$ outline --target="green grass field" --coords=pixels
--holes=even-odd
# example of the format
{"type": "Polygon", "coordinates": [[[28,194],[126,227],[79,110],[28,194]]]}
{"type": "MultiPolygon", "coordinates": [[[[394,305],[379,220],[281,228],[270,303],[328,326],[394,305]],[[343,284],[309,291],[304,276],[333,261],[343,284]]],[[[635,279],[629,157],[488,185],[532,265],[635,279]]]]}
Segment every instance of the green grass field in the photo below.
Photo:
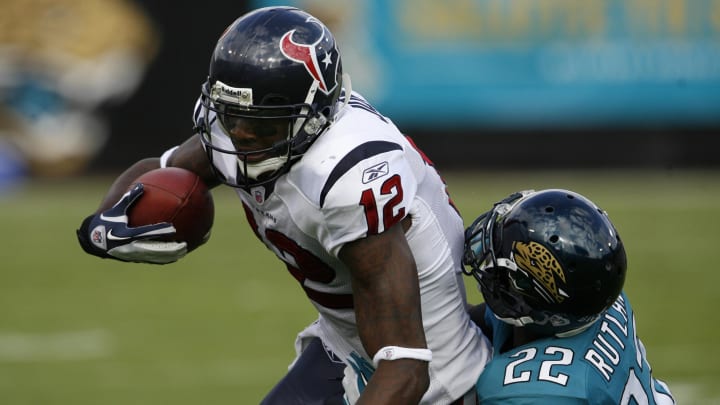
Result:
{"type": "MultiPolygon", "coordinates": [[[[255,404],[285,371],[293,356],[292,345],[296,332],[315,318],[311,307],[282,265],[253,238],[233,194],[227,189],[216,189],[216,222],[210,242],[175,265],[161,266],[127,264],[86,256],[78,246],[73,232],[84,216],[94,210],[110,181],[107,177],[82,180],[60,180],[31,183],[0,198],[0,404],[32,404],[255,404]]],[[[629,273],[626,288],[636,309],[639,333],[657,377],[667,380],[681,404],[720,403],[720,355],[719,342],[720,272],[715,249],[720,249],[720,172],[671,171],[635,172],[617,171],[595,172],[571,171],[559,172],[444,173],[452,196],[468,222],[511,191],[528,188],[569,188],[586,195],[608,211],[625,242],[629,257],[629,273]]],[[[467,278],[470,300],[480,301],[472,281],[467,278]]]]}

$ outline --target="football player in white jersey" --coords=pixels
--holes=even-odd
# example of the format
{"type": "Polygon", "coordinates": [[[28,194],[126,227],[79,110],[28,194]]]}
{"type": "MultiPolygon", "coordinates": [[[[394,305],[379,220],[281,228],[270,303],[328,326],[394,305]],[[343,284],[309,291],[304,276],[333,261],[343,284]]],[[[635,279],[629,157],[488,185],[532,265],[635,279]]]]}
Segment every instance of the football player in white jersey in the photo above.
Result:
{"type": "Polygon", "coordinates": [[[129,229],[121,214],[143,193],[141,187],[122,194],[139,174],[160,167],[183,167],[199,174],[210,187],[224,184],[234,187],[254,233],[287,266],[319,313],[318,319],[299,334],[295,344],[297,355],[287,374],[264,399],[265,404],[365,403],[378,404],[422,403],[427,404],[474,403],[474,385],[489,357],[489,344],[467,314],[462,275],[463,222],[446,192],[445,185],[431,163],[395,125],[350,88],[349,76],[343,74],[339,51],[330,30],[314,17],[296,8],[278,7],[254,10],[233,22],[219,39],[210,62],[209,74],[194,111],[196,134],[159,157],[140,160],[117,178],[97,212],[84,220],[77,234],[82,247],[92,255],[132,262],[170,263],[179,259],[187,252],[184,242],[159,242],[151,237],[175,231],[169,223],[129,229]]]}
{"type": "Polygon", "coordinates": [[[607,214],[583,196],[568,190],[552,189],[517,193],[496,204],[493,209],[477,218],[467,231],[465,261],[479,284],[485,303],[472,308],[473,317],[493,340],[494,356],[481,375],[477,384],[478,398],[481,404],[515,405],[532,403],[601,405],[612,404],[671,405],[675,402],[666,384],[654,378],[643,346],[637,335],[635,314],[623,289],[627,268],[624,245],[607,214]]]}

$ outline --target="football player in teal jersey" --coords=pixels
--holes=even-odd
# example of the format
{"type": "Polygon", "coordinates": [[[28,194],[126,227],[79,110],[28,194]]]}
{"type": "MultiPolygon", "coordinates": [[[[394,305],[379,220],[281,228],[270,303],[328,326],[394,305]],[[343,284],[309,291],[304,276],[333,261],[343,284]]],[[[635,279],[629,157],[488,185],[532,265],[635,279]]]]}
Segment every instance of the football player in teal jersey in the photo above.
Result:
{"type": "Polygon", "coordinates": [[[494,350],[493,358],[479,378],[476,387],[480,403],[509,405],[528,404],[675,404],[666,383],[653,378],[644,348],[637,335],[635,314],[623,289],[627,266],[623,243],[606,213],[585,197],[569,190],[551,189],[516,193],[495,204],[493,209],[477,218],[466,231],[465,263],[467,270],[477,280],[485,302],[471,309],[472,317],[492,340],[494,350]]]}

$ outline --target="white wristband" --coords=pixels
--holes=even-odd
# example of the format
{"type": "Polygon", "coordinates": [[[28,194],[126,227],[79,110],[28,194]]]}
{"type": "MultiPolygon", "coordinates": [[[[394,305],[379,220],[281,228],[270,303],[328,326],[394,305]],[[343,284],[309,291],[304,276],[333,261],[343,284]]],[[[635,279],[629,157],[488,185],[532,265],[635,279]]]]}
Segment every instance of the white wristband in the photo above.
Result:
{"type": "Polygon", "coordinates": [[[430,349],[412,348],[407,348],[395,346],[385,346],[378,351],[373,358],[373,365],[378,368],[379,360],[393,360],[405,358],[414,359],[430,362],[432,359],[432,352],[430,349]]]}

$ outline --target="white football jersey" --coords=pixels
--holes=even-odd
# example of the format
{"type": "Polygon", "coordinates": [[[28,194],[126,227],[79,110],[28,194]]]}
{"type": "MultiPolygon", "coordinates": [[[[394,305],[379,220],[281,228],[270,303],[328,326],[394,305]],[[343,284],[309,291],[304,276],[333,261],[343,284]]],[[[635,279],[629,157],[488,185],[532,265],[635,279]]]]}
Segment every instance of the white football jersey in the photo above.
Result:
{"type": "MultiPolygon", "coordinates": [[[[358,335],[353,308],[351,279],[348,268],[337,258],[343,244],[383,231],[408,215],[413,223],[406,236],[416,262],[420,285],[422,314],[427,342],[433,354],[430,370],[431,383],[422,403],[435,404],[448,403],[472,389],[490,354],[488,342],[466,314],[464,286],[461,273],[464,231],[462,219],[447,196],[445,184],[431,164],[388,118],[381,115],[358,94],[354,93],[347,105],[339,110],[332,125],[323,133],[287,173],[278,178],[271,190],[263,186],[237,191],[255,233],[287,266],[319,313],[319,319],[299,335],[297,346],[302,351],[304,338],[317,336],[336,354],[355,370],[372,371],[372,353],[366,353],[358,335]]],[[[214,152],[215,167],[228,179],[234,180],[237,172],[237,159],[214,152]]],[[[213,142],[227,149],[233,149],[224,136],[213,136],[213,142]]],[[[210,130],[217,135],[222,131],[215,122],[210,130]]]]}

